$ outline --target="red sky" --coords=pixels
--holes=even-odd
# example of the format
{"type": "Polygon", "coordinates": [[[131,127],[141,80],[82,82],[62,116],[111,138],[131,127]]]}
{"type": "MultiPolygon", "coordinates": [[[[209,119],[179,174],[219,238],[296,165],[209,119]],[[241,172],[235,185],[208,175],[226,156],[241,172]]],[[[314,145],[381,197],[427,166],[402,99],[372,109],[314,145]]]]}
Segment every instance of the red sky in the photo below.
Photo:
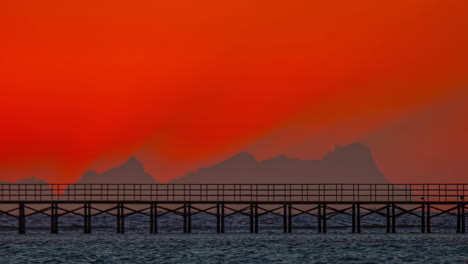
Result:
{"type": "Polygon", "coordinates": [[[466,124],[466,106],[461,105],[456,111],[442,111],[468,89],[468,2],[452,0],[388,1],[243,1],[195,1],[105,0],[101,1],[15,0],[0,3],[0,111],[0,180],[16,180],[33,175],[55,183],[76,181],[89,167],[101,171],[118,164],[130,156],[135,156],[142,160],[151,174],[160,181],[182,176],[188,171],[220,161],[241,150],[250,150],[260,159],[283,153],[300,158],[319,158],[336,145],[361,140],[373,149],[384,174],[392,181],[460,181],[468,180],[466,164],[466,124]],[[420,122],[418,115],[436,109],[453,117],[420,122]],[[426,153],[445,145],[443,158],[426,153]],[[395,125],[400,129],[407,137],[395,137],[391,131],[395,125]],[[433,176],[432,171],[451,172],[444,176],[433,176]],[[436,129],[438,120],[444,120],[444,129],[436,129]],[[421,137],[438,140],[420,141],[421,137]],[[422,147],[426,154],[419,155],[422,147]]]}

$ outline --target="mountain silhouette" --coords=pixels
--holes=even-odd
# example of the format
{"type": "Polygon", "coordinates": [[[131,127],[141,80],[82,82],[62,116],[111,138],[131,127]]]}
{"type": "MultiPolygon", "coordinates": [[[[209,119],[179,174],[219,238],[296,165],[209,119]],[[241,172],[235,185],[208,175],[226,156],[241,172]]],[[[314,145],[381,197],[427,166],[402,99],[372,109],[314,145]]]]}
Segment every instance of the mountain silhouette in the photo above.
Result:
{"type": "Polygon", "coordinates": [[[35,178],[36,177],[32,177],[28,178],[20,180],[17,181],[18,184],[48,184],[47,182],[41,179],[35,178]]]}
{"type": "Polygon", "coordinates": [[[195,172],[190,173],[185,177],[177,179],[171,180],[170,183],[279,183],[283,184],[292,183],[362,183],[385,184],[389,183],[377,167],[371,152],[368,147],[360,143],[355,143],[345,146],[336,146],[335,150],[326,154],[322,160],[300,160],[281,155],[271,159],[262,161],[257,161],[252,154],[245,152],[241,152],[233,157],[208,168],[202,168],[195,172]]]}
{"type": "Polygon", "coordinates": [[[32,177],[28,178],[19,180],[16,182],[0,181],[0,184],[49,184],[45,181],[34,177],[32,177]]]}
{"type": "Polygon", "coordinates": [[[30,195],[35,196],[39,190],[41,194],[45,196],[48,196],[53,194],[50,186],[46,181],[33,177],[29,177],[31,178],[22,179],[15,182],[1,181],[0,180],[0,184],[32,184],[36,185],[33,190],[25,190],[24,187],[17,186],[17,188],[13,187],[13,190],[10,189],[8,193],[9,193],[10,196],[18,195],[19,194],[24,196],[25,195],[30,195]],[[20,189],[21,191],[17,190],[20,189]]]}
{"type": "Polygon", "coordinates": [[[143,164],[140,161],[133,157],[131,157],[123,164],[119,167],[110,169],[100,174],[93,170],[86,172],[79,181],[78,184],[104,183],[121,184],[152,184],[157,183],[152,176],[145,172],[143,164]]]}
{"type": "MultiPolygon", "coordinates": [[[[188,174],[187,176],[169,181],[169,183],[273,183],[281,184],[308,183],[358,183],[385,184],[389,183],[377,167],[370,149],[361,143],[355,143],[345,146],[336,146],[334,151],[327,153],[322,160],[302,160],[280,155],[271,159],[259,161],[250,153],[242,152],[230,158],[208,168],[201,168],[197,171],[188,174]]],[[[88,170],[76,184],[153,184],[158,183],[152,176],[145,172],[143,164],[137,158],[132,157],[119,167],[110,169],[100,174],[93,170],[88,170]]],[[[20,184],[48,184],[45,181],[33,177],[16,182],[20,184]]],[[[7,185],[11,182],[0,182],[7,185]]]]}

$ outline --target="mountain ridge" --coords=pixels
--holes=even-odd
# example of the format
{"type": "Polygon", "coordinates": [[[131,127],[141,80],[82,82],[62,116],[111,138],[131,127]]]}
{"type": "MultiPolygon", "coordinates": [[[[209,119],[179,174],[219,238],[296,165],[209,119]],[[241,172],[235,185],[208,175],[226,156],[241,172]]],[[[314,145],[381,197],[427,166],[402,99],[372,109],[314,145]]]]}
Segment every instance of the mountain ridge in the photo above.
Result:
{"type": "MultiPolygon", "coordinates": [[[[196,171],[192,172],[181,178],[170,180],[169,184],[186,183],[249,183],[294,184],[352,183],[387,184],[389,182],[378,168],[373,157],[371,150],[362,143],[353,143],[348,145],[341,146],[337,145],[334,150],[325,154],[321,160],[305,160],[288,157],[282,154],[267,160],[257,160],[250,152],[240,152],[228,159],[219,162],[207,168],[200,168],[196,171]]],[[[142,163],[134,157],[130,157],[127,161],[118,167],[107,170],[102,173],[91,170],[85,172],[76,184],[154,184],[158,183],[151,175],[146,172],[142,163]]],[[[34,183],[48,184],[45,181],[33,177],[18,181],[19,184],[34,183]]],[[[10,182],[0,181],[0,183],[9,184],[10,182]]]]}
{"type": "Polygon", "coordinates": [[[108,183],[123,184],[154,184],[158,182],[149,174],[144,170],[144,166],[139,160],[134,157],[130,157],[127,161],[120,166],[115,168],[112,168],[100,174],[93,170],[90,170],[83,174],[82,178],[76,183],[79,184],[108,183]]]}
{"type": "Polygon", "coordinates": [[[290,158],[284,155],[279,155],[273,158],[261,161],[257,161],[253,155],[247,152],[242,152],[226,160],[220,162],[208,168],[200,168],[196,172],[192,172],[183,177],[169,181],[169,183],[263,183],[276,183],[280,184],[295,183],[362,183],[385,184],[389,183],[377,166],[369,148],[361,143],[354,143],[344,146],[336,146],[334,151],[326,153],[322,160],[305,160],[290,158]]]}

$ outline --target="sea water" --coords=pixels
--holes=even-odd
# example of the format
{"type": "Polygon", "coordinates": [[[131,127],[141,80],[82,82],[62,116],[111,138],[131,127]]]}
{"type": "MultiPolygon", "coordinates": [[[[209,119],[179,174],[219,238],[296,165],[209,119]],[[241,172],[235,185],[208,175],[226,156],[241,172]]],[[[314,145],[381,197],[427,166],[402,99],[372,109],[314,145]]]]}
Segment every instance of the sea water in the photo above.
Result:
{"type": "Polygon", "coordinates": [[[293,218],[293,234],[282,234],[282,218],[274,215],[265,215],[260,218],[260,234],[249,234],[249,217],[237,215],[226,217],[226,234],[216,234],[216,222],[213,216],[201,214],[192,217],[192,234],[182,234],[182,217],[169,214],[159,218],[159,234],[148,234],[149,225],[147,216],[137,214],[126,218],[126,234],[116,234],[115,217],[104,215],[93,217],[93,234],[83,234],[83,218],[71,215],[59,217],[59,234],[49,234],[50,218],[45,216],[32,216],[27,218],[27,235],[19,235],[16,230],[17,220],[6,216],[0,217],[0,263],[465,263],[468,258],[468,234],[455,234],[454,218],[433,218],[433,234],[420,234],[419,218],[415,217],[399,218],[397,234],[387,234],[384,220],[380,217],[363,217],[362,234],[352,234],[349,226],[350,221],[344,216],[328,220],[328,234],[317,234],[317,220],[306,215],[293,218]]]}

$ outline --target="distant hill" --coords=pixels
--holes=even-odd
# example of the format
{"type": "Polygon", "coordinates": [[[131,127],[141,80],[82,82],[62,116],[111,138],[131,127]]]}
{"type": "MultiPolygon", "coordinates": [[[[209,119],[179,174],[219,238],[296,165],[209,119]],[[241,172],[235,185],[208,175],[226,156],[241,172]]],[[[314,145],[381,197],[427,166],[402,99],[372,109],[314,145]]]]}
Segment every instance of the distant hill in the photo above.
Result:
{"type": "MultiPolygon", "coordinates": [[[[135,158],[131,157],[123,164],[119,167],[110,169],[100,174],[93,170],[87,171],[77,183],[78,184],[107,183],[124,184],[148,184],[157,183],[152,176],[145,172],[144,168],[141,162],[135,158]]],[[[0,184],[48,184],[46,181],[32,177],[30,178],[24,179],[14,182],[0,181],[0,184]]]]}
{"type": "Polygon", "coordinates": [[[144,168],[141,162],[135,158],[131,157],[123,164],[119,167],[110,169],[100,174],[93,170],[86,172],[79,181],[78,184],[104,183],[127,184],[152,184],[157,183],[152,176],[145,172],[144,168]]]}
{"type": "Polygon", "coordinates": [[[196,172],[190,173],[185,177],[172,180],[168,183],[281,183],[285,184],[290,183],[367,183],[384,184],[389,183],[377,167],[371,152],[365,145],[358,143],[354,143],[346,146],[337,146],[334,151],[326,154],[322,160],[302,160],[291,158],[281,155],[272,159],[261,161],[257,161],[249,152],[242,152],[231,158],[208,168],[201,168],[196,172]]]}
{"type": "Polygon", "coordinates": [[[32,177],[28,178],[19,180],[16,182],[0,181],[0,184],[49,184],[45,181],[40,179],[38,179],[34,177],[32,177]]]}
{"type": "Polygon", "coordinates": [[[12,188],[8,186],[8,194],[11,198],[12,196],[20,194],[24,197],[24,195],[32,195],[32,196],[36,195],[39,190],[41,194],[46,196],[48,195],[52,195],[52,193],[50,185],[45,181],[34,177],[29,177],[31,178],[22,179],[15,182],[0,181],[0,184],[36,184],[35,189],[34,187],[35,190],[28,191],[23,187],[17,186],[12,188]],[[20,191],[17,190],[22,190],[20,191]]]}

